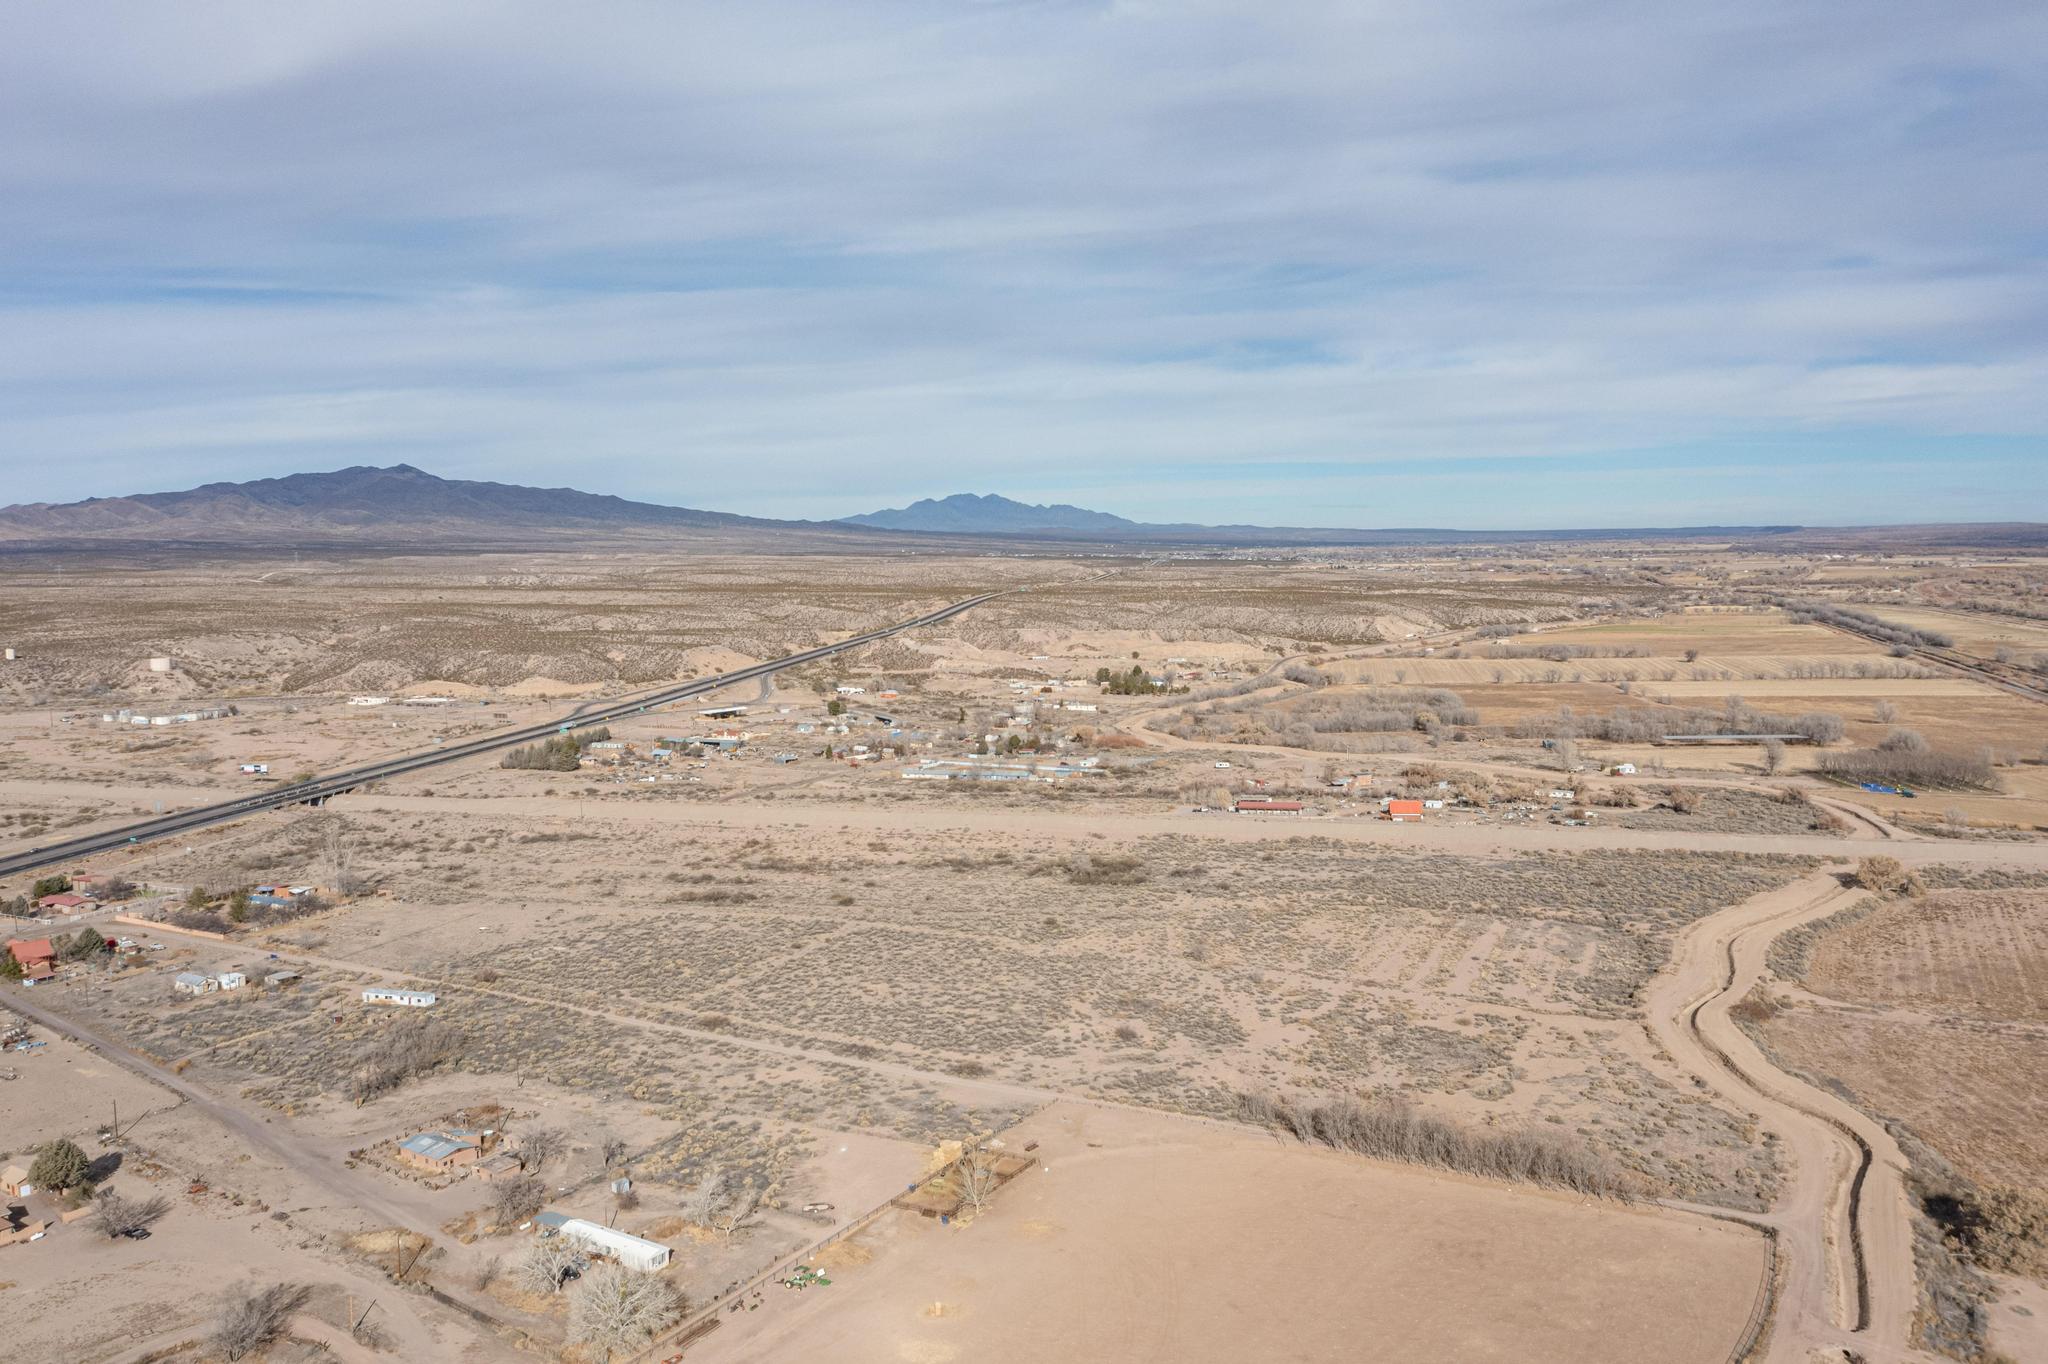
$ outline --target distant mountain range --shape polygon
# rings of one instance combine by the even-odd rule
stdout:
[[[16,551],[113,543],[154,546],[548,548],[601,543],[775,550],[973,547],[979,543],[1077,543],[1137,547],[1379,546],[1516,544],[1549,541],[1705,540],[1815,549],[2037,548],[2048,544],[2048,527],[2036,523],[1824,529],[1791,526],[1499,531],[1313,528],[1149,524],[1069,505],[1033,505],[994,495],[959,494],[829,522],[786,521],[660,505],[574,490],[445,479],[401,463],[387,468],[363,466],[238,483],[218,482],[185,491],[0,507],[0,548]]]
[[[297,537],[310,541],[522,543],[622,533],[641,535],[658,532],[827,533],[843,541],[853,535],[829,524],[778,521],[639,502],[565,488],[543,489],[489,482],[443,479],[403,463],[385,468],[362,466],[237,483],[212,483],[184,491],[93,499],[67,504],[27,504],[0,508],[0,540],[103,540],[214,543],[256,541],[287,546]]]
[[[842,518],[843,523],[887,530],[984,534],[1052,531],[1114,534],[1150,529],[1126,518],[1064,504],[1030,505],[1001,496],[960,493],[940,499],[923,499],[903,508],[884,510]]]
[[[1796,531],[1798,527],[1696,527],[1669,529],[1470,531],[1436,528],[1361,529],[1268,527],[1249,525],[1212,526],[1189,523],[1146,523],[1066,504],[1039,505],[1023,503],[999,495],[962,493],[844,518],[841,524],[913,533],[936,533],[1168,545],[1378,545],[1492,543],[1569,539],[1695,538],[1769,535]]]

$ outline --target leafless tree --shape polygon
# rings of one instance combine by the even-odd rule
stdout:
[[[131,1236],[147,1229],[167,1214],[170,1208],[168,1199],[158,1196],[140,1200],[130,1200],[111,1190],[103,1190],[94,1198],[93,1227],[109,1239]]]
[[[755,1223],[761,1195],[749,1184],[733,1192],[714,1216],[712,1225],[729,1238],[739,1230]]]
[[[1888,725],[1895,724],[1899,717],[1898,709],[1893,703],[1887,700],[1879,700],[1874,707],[1874,718],[1878,723]]]
[[[1775,775],[1783,769],[1786,757],[1786,746],[1780,740],[1770,739],[1762,743],[1762,764],[1766,775]]]
[[[949,1180],[949,1187],[970,1211],[977,1214],[983,1211],[998,1187],[995,1156],[977,1143],[969,1143]]]
[[[529,1171],[538,1171],[565,1152],[567,1141],[566,1133],[557,1128],[536,1128],[522,1134],[520,1148],[522,1162]]]
[[[212,1349],[228,1361],[238,1361],[261,1349],[281,1336],[290,1318],[310,1298],[310,1289],[298,1285],[280,1284],[259,1290],[252,1283],[237,1285],[227,1292],[212,1340]]]
[[[319,874],[324,884],[339,898],[353,897],[364,889],[364,880],[355,868],[353,841],[349,835],[345,822],[339,815],[329,814],[322,819]]]
[[[680,1316],[685,1305],[680,1294],[668,1281],[657,1275],[640,1273],[612,1263],[599,1263],[579,1278],[570,1301],[568,1338],[601,1360],[609,1360],[614,1352],[634,1349],[647,1343]]]
[[[545,1187],[539,1179],[529,1174],[515,1178],[497,1180],[492,1183],[490,1207],[494,1222],[500,1226],[514,1226],[530,1217],[540,1209],[546,1197]]]
[[[408,1079],[459,1057],[467,1040],[463,1032],[447,1023],[416,1016],[397,1018],[360,1056],[358,1068],[348,1081],[345,1092],[359,1105],[399,1087]]]
[[[535,1241],[517,1263],[515,1278],[521,1289],[537,1295],[548,1295],[560,1291],[568,1271],[582,1264],[583,1256],[576,1246],[564,1237],[557,1236]]]
[[[606,1139],[601,1148],[602,1165],[608,1170],[620,1164],[627,1151],[627,1144],[622,1138],[612,1137]]]
[[[714,1166],[705,1175],[694,1189],[682,1200],[681,1213],[687,1220],[699,1226],[709,1228],[713,1226],[715,1217],[724,1204],[728,1193],[728,1179],[723,1170]]]

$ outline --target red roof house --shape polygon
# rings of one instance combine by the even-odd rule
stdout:
[[[73,892],[62,892],[43,897],[36,901],[36,908],[43,910],[69,911],[89,908],[95,903],[87,897]]]
[[[33,940],[11,940],[6,944],[9,955],[26,971],[38,965],[53,966],[56,954],[50,940],[46,938]]]
[[[1395,821],[1419,820],[1423,818],[1424,806],[1420,799],[1389,799],[1386,803],[1386,818]]]

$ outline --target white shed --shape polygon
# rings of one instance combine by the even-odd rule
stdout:
[[[218,988],[223,991],[233,990],[241,988],[246,984],[246,977],[244,973],[239,971],[224,971],[217,975]]]

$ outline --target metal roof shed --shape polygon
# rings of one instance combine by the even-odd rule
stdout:
[[[666,1246],[580,1218],[566,1218],[556,1223],[545,1212],[535,1220],[542,1226],[553,1225],[556,1233],[577,1243],[590,1251],[608,1256],[625,1266],[641,1272],[656,1272],[667,1266],[672,1252]]]

